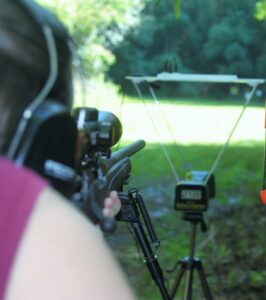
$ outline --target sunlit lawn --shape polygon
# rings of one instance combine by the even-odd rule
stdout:
[[[160,105],[161,110],[158,110],[156,105],[149,101],[145,108],[142,102],[126,102],[122,110],[121,118],[123,123],[124,133],[122,139],[128,141],[142,138],[149,143],[161,141],[165,143],[173,143],[173,139],[180,144],[221,144],[225,142],[242,108],[239,106],[212,106],[212,102],[204,105],[196,102],[188,105],[172,101],[172,103],[164,103]],[[232,142],[261,141],[264,136],[264,113],[262,108],[252,107],[247,109],[233,137]]]
[[[98,85],[95,83],[87,88],[87,94],[84,101],[80,100],[76,100],[76,106],[83,105],[113,112],[119,117],[123,125],[123,135],[121,141],[124,143],[142,138],[148,143],[159,143],[157,142],[171,143],[175,142],[179,144],[223,144],[227,138],[242,108],[241,105],[244,101],[220,101],[200,99],[186,100],[186,101],[179,98],[170,100],[160,99],[159,107],[151,100],[146,101],[146,107],[143,103],[136,95],[136,98],[119,95],[112,85]],[[264,120],[263,99],[258,106],[254,106],[248,107],[235,132],[232,139],[233,143],[237,142],[260,141],[264,140]]]
[[[173,265],[176,260],[188,254],[190,226],[181,221],[180,214],[173,210],[175,178],[159,144],[164,143],[173,165],[178,175],[182,178],[191,170],[209,170],[214,162],[218,153],[225,142],[242,108],[240,104],[232,102],[203,101],[199,100],[183,101],[179,99],[174,101],[161,101],[161,112],[152,101],[148,100],[145,107],[139,99],[125,97],[121,107],[122,100],[113,93],[102,92],[101,96],[90,98],[89,106],[94,106],[99,109],[112,111],[121,119],[123,126],[123,134],[120,144],[122,146],[138,139],[144,139],[147,144],[145,148],[132,158],[132,172],[133,178],[129,186],[138,186],[143,197],[162,245],[159,257],[161,264],[164,269]],[[215,172],[217,194],[216,199],[210,202],[211,210],[218,206],[229,207],[236,204],[253,206],[260,202],[259,197],[263,175],[264,143],[264,110],[262,102],[261,105],[248,107],[235,132]],[[157,300],[161,299],[157,288],[152,281],[146,267],[137,258],[138,252],[131,236],[123,233],[124,227],[120,223],[118,231],[114,234],[115,244],[115,252],[119,259],[123,263],[130,281],[140,300]],[[224,254],[223,249],[217,249],[217,253],[210,253],[206,252],[207,239],[211,236],[211,231],[206,235],[200,232],[197,242],[197,254],[206,261],[210,261],[212,256],[223,258]],[[220,285],[215,283],[216,279],[215,271],[212,266],[206,266],[212,275],[209,279],[211,285],[211,289],[219,293]],[[215,230],[217,225],[212,219],[211,230]],[[115,237],[120,237],[119,243]]]
[[[116,92],[112,86],[105,86],[105,88],[91,89],[86,101],[88,106],[92,106],[102,110],[110,111],[117,115],[121,121],[123,126],[123,134],[119,146],[124,145],[139,139],[144,139],[146,142],[145,150],[135,157],[145,157],[145,163],[138,164],[132,168],[139,174],[143,172],[146,174],[150,172],[152,180],[156,175],[156,170],[158,178],[172,173],[165,158],[160,144],[164,144],[171,157],[173,163],[177,173],[189,171],[185,168],[202,168],[208,170],[212,165],[219,151],[226,141],[242,109],[242,105],[244,101],[220,101],[201,99],[186,100],[178,99],[170,99],[172,100],[161,99],[159,107],[151,99],[147,100],[145,106],[141,100],[137,98],[118,96]],[[263,100],[256,106],[252,105],[247,108],[232,137],[229,144],[229,149],[238,146],[239,148],[248,147],[250,150],[250,157],[252,157],[252,147],[256,145],[264,143],[264,115]],[[196,146],[203,145],[205,149],[198,152]],[[144,152],[149,153],[149,157],[145,156]],[[223,164],[223,156],[220,163]],[[226,150],[225,155],[230,151]],[[147,179],[146,175],[143,179]]]
[[[119,96],[113,86],[101,86],[88,88],[89,92],[84,105],[95,107],[101,110],[111,111],[119,117],[123,126],[123,133],[119,147],[139,139],[144,139],[146,143],[146,148],[132,158],[133,166],[132,174],[135,181],[142,187],[153,185],[153,181],[167,182],[169,187],[176,184],[176,180],[162,150],[161,144],[164,144],[176,173],[180,178],[184,178],[187,172],[194,170],[210,170],[219,152],[226,141],[242,109],[244,101],[220,101],[201,99],[184,100],[179,98],[170,100],[161,99],[159,107],[150,99],[146,100],[145,104],[136,97]],[[236,184],[241,184],[241,178],[249,176],[248,186],[251,182],[258,181],[256,188],[261,184],[263,164],[264,124],[264,104],[262,99],[261,102],[247,108],[232,137],[229,145],[215,171],[219,183],[221,182],[224,194],[229,194],[227,189],[232,190]],[[251,177],[251,171],[254,173]]]

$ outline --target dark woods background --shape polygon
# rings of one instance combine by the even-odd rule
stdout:
[[[128,31],[122,42],[114,46],[106,40],[106,46],[114,53],[116,61],[110,68],[108,74],[109,78],[121,86],[126,93],[133,93],[132,86],[124,80],[125,76],[133,74],[152,75],[165,70],[165,65],[171,63],[173,71],[184,73],[233,74],[243,77],[265,77],[266,71],[266,22],[258,19],[256,7],[257,0],[221,0],[217,1],[211,0],[191,0],[181,1],[181,17],[177,20],[173,13],[172,1],[162,1],[157,5],[151,0],[147,2],[142,10],[139,24]],[[192,84],[181,84],[171,91],[174,96],[178,90],[179,96],[193,96],[238,97],[241,93],[239,88],[225,85],[218,88],[214,85],[205,86]],[[168,97],[170,89],[166,89]]]

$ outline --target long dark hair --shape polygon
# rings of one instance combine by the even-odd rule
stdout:
[[[24,110],[27,106],[36,96],[45,83],[49,72],[49,58],[46,43],[41,29],[31,17],[19,3],[20,1],[0,0],[0,4],[1,8],[0,13],[0,154],[5,154],[18,123]],[[59,64],[58,75],[56,82],[49,95],[49,98],[56,100],[70,107],[72,99],[71,52],[66,41],[54,33],[58,55]]]

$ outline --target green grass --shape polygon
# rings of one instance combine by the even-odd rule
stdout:
[[[153,103],[148,103],[147,106],[151,119],[147,115],[142,103],[129,103],[123,108],[122,119],[124,131],[123,136],[123,140],[133,140],[138,138],[142,138],[148,142],[158,142],[159,140],[170,144],[175,141],[179,144],[221,144],[225,142],[241,110],[240,106],[215,106],[203,105],[165,104],[161,105],[161,111],[164,117],[163,118],[156,108]],[[247,110],[237,128],[233,137],[232,142],[245,141],[260,141],[264,136],[263,128],[264,116],[264,109],[252,107]],[[166,126],[164,119],[168,121]]]
[[[238,272],[243,267],[233,263],[235,255],[231,247],[230,240],[223,232],[231,232],[237,241],[238,231],[234,231],[234,223],[239,230],[246,230],[239,223],[238,217],[227,216],[225,220],[220,220],[213,216],[214,212],[220,209],[227,211],[236,206],[240,208],[245,206],[254,207],[260,204],[259,193],[262,186],[264,146],[264,109],[260,107],[252,107],[247,110],[236,131],[215,172],[217,194],[216,199],[210,201],[210,210],[205,214],[210,230],[205,234],[198,229],[196,255],[202,258],[204,264],[209,275],[208,280],[213,294],[221,297],[227,293],[234,295],[232,292],[240,281]],[[140,138],[146,140],[147,146],[131,159],[133,168],[132,172],[133,178],[129,186],[138,186],[143,197],[162,245],[158,255],[161,266],[164,270],[173,266],[176,260],[188,255],[190,228],[189,224],[181,220],[180,212],[173,210],[175,179],[161,149],[158,137],[154,132],[142,103],[135,99],[127,99],[122,110],[122,116],[124,131],[122,145]],[[179,176],[183,179],[189,170],[209,170],[228,135],[241,109],[239,104],[222,105],[208,101],[197,103],[191,102],[163,102],[161,106],[174,135],[177,146],[173,144],[172,136],[166,130],[162,120],[156,123],[163,127],[163,141]],[[119,224],[118,236],[121,240],[115,243],[115,252],[125,269],[130,281],[140,300],[157,300],[161,299],[158,289],[152,280],[146,266],[141,261],[139,253],[132,237],[128,235],[124,224]],[[161,116],[152,102],[148,101],[147,107],[155,120],[159,120]],[[255,268],[250,279],[257,282],[262,277],[261,269]],[[233,269],[222,269],[224,260],[232,260]],[[245,253],[249,241],[242,242],[237,251]],[[175,274],[167,274],[169,286],[173,284]],[[200,291],[199,284],[195,279],[195,294]],[[220,280],[221,276],[226,284],[222,289]],[[202,299],[198,295],[194,299]],[[237,298],[245,299],[242,295]]]
[[[139,99],[126,97],[121,108],[121,98],[116,96],[116,91],[108,86],[107,91],[96,97],[90,106],[95,106],[99,109],[113,111],[123,122],[123,134],[120,147],[138,139],[145,139],[146,147],[131,158],[132,164],[132,179],[128,187],[137,186],[144,199],[162,246],[158,255],[163,270],[173,266],[176,260],[188,255],[190,228],[189,223],[182,221],[180,212],[173,210],[175,179],[160,146],[160,140],[164,142],[172,162],[179,176],[184,179],[187,172],[193,170],[209,170],[217,156],[241,110],[239,103],[213,101],[202,99],[188,101],[180,99],[176,101],[164,100],[160,106],[171,130],[170,133],[155,105],[148,99],[146,106],[161,136],[159,139],[148,116],[147,111]],[[259,295],[265,295],[262,278],[265,274],[262,262],[266,246],[262,238],[266,222],[265,213],[260,206],[259,193],[262,185],[264,154],[264,109],[260,104],[247,109],[236,131],[215,172],[217,194],[215,199],[210,201],[210,207],[205,216],[209,229],[205,234],[198,229],[196,255],[202,259],[208,275],[208,280],[215,299],[263,299]],[[128,232],[126,224],[119,223],[117,231],[108,240],[123,267],[139,300],[157,300],[161,299],[158,289],[152,280],[146,266],[142,262],[142,257],[132,237]],[[174,279],[174,274],[167,274],[168,282],[171,286]],[[195,280],[196,296],[199,289],[199,283]],[[197,295],[193,300],[202,299]]]
[[[260,204],[259,194],[262,186],[264,144],[260,142],[254,142],[253,144],[239,143],[228,148],[215,173],[217,194],[215,199],[210,200],[210,209],[204,214],[208,225],[208,232],[202,233],[199,228],[197,232],[196,255],[202,259],[214,299],[261,299],[260,295],[265,294],[264,283],[261,279],[265,274],[266,266],[260,263],[264,256],[265,243],[263,239],[266,221],[265,212]],[[133,169],[132,173],[133,177],[130,185],[139,187],[158,237],[161,242],[161,247],[157,257],[164,271],[174,265],[176,261],[188,255],[189,249],[190,223],[181,220],[181,213],[173,209],[175,181],[162,154],[158,144],[153,144],[135,156],[132,160]],[[143,255],[139,252],[132,236],[128,234],[125,224],[119,223],[115,237],[114,250],[126,273],[139,300],[160,300],[161,296],[157,287],[152,280],[147,268],[143,262]],[[221,145],[194,145],[180,147],[186,156],[193,161],[192,169],[205,170],[212,164],[212,161]],[[193,300],[201,300],[199,282],[196,275],[195,276]],[[173,155],[176,151],[174,145],[168,145],[168,149],[178,167],[179,157]],[[172,286],[176,273],[166,274],[168,286]],[[180,286],[177,299],[182,299],[183,286]],[[256,295],[250,298],[253,292]]]
[[[163,142],[176,172],[181,179],[185,179],[187,172],[193,170],[210,170],[219,152],[223,146],[242,108],[238,103],[228,102],[229,106],[219,102],[207,100],[179,101],[164,101],[160,104],[163,116],[167,119],[168,126],[166,126],[161,114],[154,103],[149,100],[146,104],[146,108],[140,100],[127,97],[121,110],[121,119],[123,123],[123,133],[120,146],[138,139],[145,139],[146,147],[132,158],[133,172],[134,183],[143,189],[156,183],[160,182],[173,193],[173,188],[176,183],[175,177],[164,155],[160,142]],[[249,193],[244,191],[253,189],[259,190],[262,181],[264,133],[263,123],[264,119],[264,108],[260,106],[247,108],[219,164],[215,173],[220,199],[225,202],[227,198],[248,201]],[[152,118],[160,136],[156,133],[153,125],[147,115],[147,110]],[[112,111],[117,114],[117,107],[113,104]],[[239,189],[244,192],[239,193]]]
[[[141,99],[119,95],[118,97],[117,90],[111,85],[102,86],[97,83],[96,88],[93,86],[88,88],[88,94],[85,101],[80,100],[76,102],[75,106],[83,105],[95,107],[101,110],[111,111],[119,117],[123,126],[122,142],[124,143],[141,138],[148,143],[158,143],[160,140],[167,144],[171,144],[175,141],[179,144],[221,144],[225,142],[227,137],[242,109],[241,104],[245,101],[222,100],[217,101],[206,99],[160,99],[160,111],[155,103],[150,99],[146,99],[146,105],[143,105]],[[256,101],[256,105],[248,107],[235,132],[232,139],[232,143],[242,141],[261,141],[264,136],[264,114],[263,103]]]

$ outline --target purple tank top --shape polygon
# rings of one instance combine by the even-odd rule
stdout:
[[[18,246],[37,198],[42,189],[48,185],[48,183],[31,171],[25,168],[19,168],[11,162],[0,157],[0,300],[4,298],[5,291],[12,266]]]

